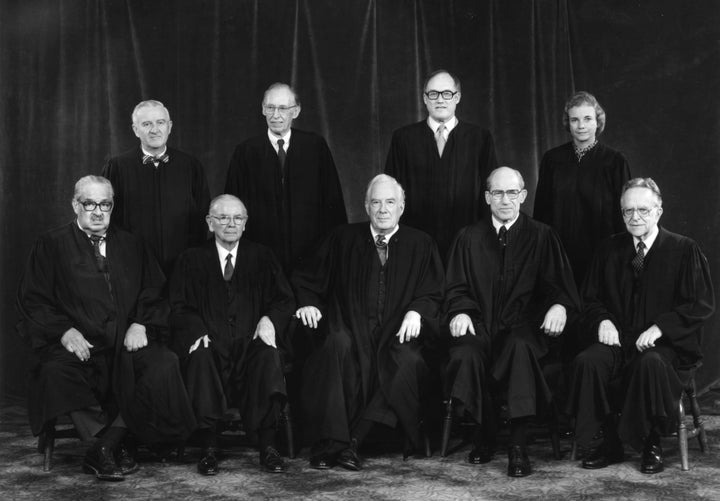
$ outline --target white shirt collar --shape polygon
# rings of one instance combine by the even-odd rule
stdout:
[[[277,152],[279,147],[277,143],[279,139],[284,139],[284,149],[287,153],[290,143],[291,136],[292,132],[292,129],[289,129],[287,133],[281,137],[275,136],[268,127],[267,134],[269,139],[273,147]]]
[[[496,218],[493,214],[492,218],[492,222],[493,226],[495,229],[496,233],[498,233],[501,226],[505,226],[508,231],[512,225],[518,220],[519,216],[519,211],[517,215],[512,221],[505,223],[503,223],[496,219]]]
[[[220,259],[221,270],[224,270],[226,260],[228,254],[232,256],[231,261],[234,268],[236,260],[238,246],[239,242],[236,243],[234,247],[230,250],[228,250],[219,244],[216,239],[215,243],[218,254]]]
[[[164,155],[167,151],[167,147],[166,144],[162,152],[158,153],[151,153],[147,151],[141,146],[141,149],[144,155],[148,155],[152,157],[158,157]]]
[[[454,116],[447,121],[443,123],[445,126],[445,131],[444,135],[447,137],[452,130],[456,127],[458,123],[458,119]],[[441,123],[433,119],[432,117],[428,116],[427,123],[433,132],[434,135],[437,134],[437,129],[440,127]]]
[[[659,233],[659,229],[657,224],[652,231],[642,240],[645,245],[645,255],[649,251],[657,237]],[[633,244],[635,249],[637,250],[637,246],[640,241],[641,240],[633,235]]]
[[[399,229],[399,223],[391,232],[384,235],[387,241],[389,242],[391,238]],[[370,224],[370,229],[374,242],[380,233]]]

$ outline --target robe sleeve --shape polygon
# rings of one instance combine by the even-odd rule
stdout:
[[[245,178],[245,174],[247,167],[245,163],[244,146],[241,144],[236,147],[229,163],[226,180],[224,193],[232,194],[243,200],[245,199],[244,195],[245,195],[244,191],[247,181]]]
[[[335,234],[333,233],[321,241],[309,259],[299,268],[294,271],[290,281],[295,293],[298,308],[309,306],[316,306],[324,315],[327,305],[327,296],[330,284],[330,276],[335,265],[334,246],[336,239]],[[350,262],[344,264],[349,266]]]
[[[124,218],[125,210],[123,209],[124,203],[123,195],[124,191],[123,187],[121,185],[121,177],[119,173],[120,168],[118,162],[113,158],[109,158],[103,168],[101,174],[104,178],[108,179],[113,187],[114,194],[113,199],[114,206],[112,214],[112,220],[113,224],[123,227],[128,227]]]
[[[553,179],[551,169],[551,162],[547,151],[541,161],[539,170],[538,183],[536,189],[533,217],[535,220],[543,222],[547,224],[552,224],[553,218],[552,210],[553,208],[553,202],[552,198],[553,188],[552,183]]]
[[[611,207],[614,209],[612,215],[612,227],[615,233],[626,231],[626,227],[620,211],[620,201],[623,187],[625,183],[631,179],[631,175],[629,165],[625,157],[620,153],[616,151],[611,167],[612,179],[610,180],[612,197]]]
[[[204,216],[208,212],[210,201],[210,193],[207,178],[203,166],[197,159],[193,159],[193,179],[192,183],[193,199],[195,206],[191,211],[190,216],[191,233],[190,237],[191,246],[202,244],[207,238],[208,231]]]
[[[342,224],[347,223],[347,217],[342,188],[335,163],[330,150],[324,138],[320,138],[320,151],[322,194],[324,200],[323,207],[323,214],[326,220],[324,226],[326,232],[337,226]]]
[[[209,333],[200,311],[200,302],[197,295],[199,292],[192,279],[197,272],[193,270],[187,253],[182,253],[178,259],[169,283],[170,315],[170,327],[172,334],[172,345],[179,354],[187,354],[190,347],[197,339]]]
[[[280,263],[270,250],[267,250],[268,255],[267,262],[264,266],[267,270],[264,277],[263,290],[263,300],[264,306],[262,315],[268,316],[272,322],[277,333],[281,333],[285,332],[291,317],[294,313],[295,307],[295,301],[291,287],[282,270]]]
[[[161,341],[167,341],[168,335],[168,327],[169,305],[166,297],[163,292],[165,285],[165,277],[159,264],[145,244],[139,243],[142,249],[142,283],[135,306],[128,316],[128,325],[134,322],[145,326],[149,336],[153,339]]]
[[[414,311],[421,315],[425,329],[434,335],[439,332],[439,320],[444,291],[444,269],[435,243],[430,238],[424,250],[424,258],[418,271],[421,274],[416,284],[413,298],[406,311]]]
[[[399,174],[398,173],[403,171],[402,167],[404,155],[402,153],[401,141],[397,130],[395,131],[392,137],[390,146],[386,160],[384,173],[397,178]]]
[[[55,296],[56,266],[56,255],[48,239],[42,238],[35,243],[32,249],[18,289],[16,304],[21,317],[18,327],[21,334],[28,336],[33,348],[40,348],[47,345],[59,342],[63,334],[75,324],[65,313]]]
[[[687,338],[694,336],[714,311],[714,294],[707,260],[696,243],[691,243],[685,251],[683,256],[682,271],[677,290],[675,292],[675,307],[670,311],[660,313],[653,321],[660,329],[663,335],[668,337],[674,345],[682,345]]]
[[[470,236],[467,228],[460,231],[454,240],[449,251],[446,276],[446,285],[444,309],[447,323],[456,315],[464,313],[470,316],[474,324],[478,325],[482,323],[483,312],[479,302],[474,299],[467,277],[470,269],[471,254],[470,249]]]
[[[544,302],[545,311],[555,304],[563,305],[566,309],[569,316],[578,311],[580,302],[570,263],[558,236],[552,229],[548,228],[544,240],[541,273],[539,286]]]

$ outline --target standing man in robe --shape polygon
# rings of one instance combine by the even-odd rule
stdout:
[[[489,463],[494,451],[494,411],[490,394],[491,383],[506,390],[510,428],[510,442],[508,452],[508,476],[519,477],[530,475],[532,470],[526,449],[526,427],[531,418],[548,413],[553,396],[542,374],[541,361],[548,352],[548,338],[562,335],[569,314],[578,308],[579,302],[570,266],[558,237],[550,227],[535,221],[519,210],[527,195],[521,173],[507,167],[499,167],[488,176],[485,198],[493,217],[467,227],[459,232],[450,250],[447,267],[446,310],[451,338],[446,378],[446,394],[455,402],[455,412],[469,414],[477,425],[473,448],[468,457],[470,464]]]
[[[113,207],[113,189],[108,180],[97,176],[85,176],[76,183],[72,204],[77,219],[42,236],[35,243],[19,287],[17,304],[21,317],[20,330],[30,340],[33,358],[29,388],[29,416],[34,435],[53,425],[58,416],[69,414],[81,439],[91,445],[83,461],[83,468],[102,480],[122,480],[124,475],[137,471],[138,467],[123,442],[129,431],[147,445],[182,442],[195,427],[195,419],[183,384],[177,357],[161,344],[160,335],[167,326],[167,304],[161,296],[164,278],[158,264],[138,237],[109,223]]]
[[[380,174],[369,183],[364,203],[371,222],[342,226],[334,231],[321,245],[313,261],[295,273],[292,280],[299,307],[296,314],[306,326],[319,331],[317,345],[305,365],[302,399],[308,441],[312,444],[310,467],[324,470],[336,464],[355,471],[362,469],[357,449],[375,422],[394,427],[400,423],[414,451],[420,448],[420,422],[423,415],[421,401],[426,388],[429,372],[421,352],[424,342],[437,331],[443,286],[443,269],[434,241],[425,233],[398,223],[404,209],[404,191],[394,178]]]
[[[406,223],[428,233],[436,240],[441,255],[444,260],[453,238],[459,229],[487,217],[487,210],[482,203],[485,180],[490,171],[497,166],[493,139],[489,131],[478,126],[458,119],[454,114],[461,99],[460,80],[446,70],[437,70],[429,75],[425,82],[422,98],[428,110],[428,119],[400,128],[394,132],[384,171],[395,178],[412,194],[407,203],[404,219]]]
[[[707,261],[695,241],[657,226],[663,212],[661,192],[651,178],[635,178],[624,184],[621,200],[621,212],[628,232],[616,234],[602,242],[590,266],[582,291],[585,307],[582,324],[591,343],[574,361],[568,402],[570,413],[576,417],[576,439],[579,446],[592,448],[581,464],[586,469],[597,469],[624,460],[623,441],[642,453],[640,467],[641,472],[651,474],[661,472],[664,467],[660,436],[676,429],[678,399],[702,357],[701,344],[703,326],[714,310],[714,295]]]
[[[139,103],[132,112],[132,129],[140,141],[139,146],[116,157],[110,158],[103,170],[103,176],[110,180],[115,190],[114,223],[124,227],[144,239],[161,265],[166,276],[170,275],[175,260],[182,251],[205,241],[207,233],[204,221],[204,212],[210,200],[207,180],[201,164],[196,158],[166,145],[173,126],[167,109],[160,101],[148,100]]]
[[[218,474],[216,426],[228,407],[239,407],[244,427],[252,441],[259,444],[260,462],[267,472],[284,472],[286,467],[275,446],[275,433],[279,415],[286,398],[285,382],[281,357],[276,341],[276,334],[284,329],[293,313],[295,305],[291,289],[276,258],[268,248],[241,238],[248,220],[248,211],[240,200],[231,195],[220,195],[212,201],[206,219],[209,231],[215,235],[204,246],[188,250],[180,256],[170,284],[172,343],[181,360],[187,387],[199,425],[198,436],[202,449],[197,471],[205,475]]]
[[[325,139],[316,134],[293,128],[292,124],[302,111],[298,94],[286,83],[274,83],[265,91],[261,109],[268,126],[266,133],[247,139],[237,146],[230,161],[224,192],[238,196],[253,215],[253,224],[249,225],[246,232],[248,238],[271,248],[288,273],[302,262],[305,255],[319,239],[336,226],[348,222],[341,187],[333,158]]]

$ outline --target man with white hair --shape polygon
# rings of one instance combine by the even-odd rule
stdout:
[[[168,109],[160,101],[147,100],[139,103],[132,112],[132,128],[140,144],[131,150],[109,159],[101,174],[110,180],[115,190],[114,223],[120,225],[144,239],[161,265],[165,274],[169,276],[175,259],[185,249],[205,242],[207,231],[204,221],[204,214],[210,199],[207,179],[201,164],[196,158],[166,145],[173,126]]]
[[[423,414],[421,402],[428,383],[429,371],[421,352],[424,342],[437,331],[443,284],[443,269],[435,243],[426,233],[398,224],[404,209],[405,197],[402,188],[394,178],[383,174],[375,177],[368,185],[365,206],[370,222],[340,226],[323,241],[313,259],[295,273],[291,279],[299,307],[296,314],[305,326],[317,330],[316,345],[304,367],[302,397],[306,438],[312,445],[310,467],[325,470],[337,464],[354,472],[362,468],[357,449],[375,422],[394,428],[400,424],[414,451],[420,448],[420,424]]]

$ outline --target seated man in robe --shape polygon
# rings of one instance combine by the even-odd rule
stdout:
[[[624,460],[623,441],[642,453],[640,468],[643,473],[653,474],[664,470],[663,455],[659,437],[675,429],[678,401],[688,379],[701,359],[702,326],[714,311],[714,295],[707,261],[696,242],[657,226],[663,211],[660,190],[651,178],[635,178],[624,184],[621,200],[621,211],[628,231],[607,238],[597,250],[582,287],[582,295],[585,308],[581,324],[591,344],[573,361],[569,401],[570,413],[576,417],[576,444],[591,449],[581,464],[586,469],[597,469]]]
[[[378,175],[370,182],[366,192],[365,207],[371,222],[346,225],[336,229],[320,245],[314,259],[294,274],[292,280],[299,307],[296,313],[305,326],[318,330],[317,345],[304,366],[302,396],[306,438],[312,445],[310,467],[325,470],[336,464],[355,471],[362,469],[357,449],[375,422],[394,428],[400,423],[411,448],[419,451],[420,441],[421,402],[429,374],[421,352],[424,339],[436,332],[443,287],[443,268],[435,243],[426,233],[398,224],[404,209],[404,192],[395,179],[386,175]]]
[[[183,383],[177,357],[161,344],[161,334],[167,326],[168,303],[160,296],[165,281],[160,267],[139,238],[110,224],[113,207],[113,188],[107,179],[97,176],[85,176],[76,183],[72,204],[76,216],[75,220],[40,237],[34,246],[18,290],[18,308],[22,316],[20,328],[32,345],[34,363],[30,371],[29,410],[32,432],[37,435],[47,426],[53,426],[57,417],[68,413],[82,440],[91,445],[83,461],[83,468],[102,480],[123,480],[123,475],[137,471],[137,465],[123,442],[129,432],[147,445],[181,442],[195,429],[195,419]]]
[[[458,233],[449,253],[447,267],[446,310],[450,333],[449,360],[445,375],[446,393],[456,403],[455,411],[470,416],[477,425],[468,462],[475,464],[490,462],[494,453],[495,411],[490,394],[491,384],[506,390],[510,428],[508,476],[518,477],[529,475],[532,471],[526,448],[526,430],[529,419],[549,412],[552,394],[543,376],[540,362],[548,352],[548,337],[558,337],[564,330],[568,314],[578,307],[578,299],[570,266],[559,239],[551,228],[528,217],[519,210],[527,195],[522,176],[514,169],[499,167],[487,179],[486,203],[490,206],[492,217],[465,228]]]
[[[241,238],[248,220],[247,208],[233,195],[221,195],[212,200],[206,220],[209,230],[214,236],[204,246],[188,250],[180,255],[170,283],[171,321],[174,348],[180,357],[187,387],[199,426],[198,434],[202,449],[198,470],[202,475],[218,474],[216,427],[229,406],[239,408],[244,428],[251,440],[259,444],[260,462],[267,472],[284,472],[286,467],[275,446],[275,434],[279,415],[286,398],[286,391],[281,354],[277,347],[276,334],[286,328],[295,306],[291,288],[283,274],[281,266],[269,248]]]

